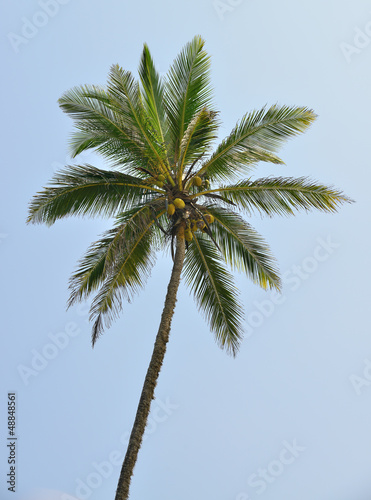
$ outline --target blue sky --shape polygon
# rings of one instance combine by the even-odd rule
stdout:
[[[185,287],[181,286],[165,363],[158,384],[147,433],[135,470],[130,498],[241,500],[370,500],[371,334],[369,324],[370,168],[371,9],[367,1],[283,2],[244,0],[208,0],[136,2],[70,0],[22,1],[6,5],[1,21],[3,74],[2,185],[0,229],[2,327],[1,498],[20,500],[95,500],[114,498],[119,471],[157,329],[171,267],[171,258],[161,255],[144,291],[130,305],[125,304],[121,316],[91,350],[87,304],[65,311],[69,277],[87,246],[111,225],[109,220],[68,219],[49,227],[25,225],[28,201],[61,167],[73,163],[90,163],[104,168],[103,160],[90,152],[72,161],[68,155],[68,141],[73,122],[58,109],[57,100],[64,91],[78,84],[104,84],[111,64],[116,63],[136,74],[143,43],[147,42],[160,72],[164,74],[181,48],[196,34],[202,34],[212,61],[212,80],[221,120],[220,138],[227,135],[244,112],[273,103],[309,106],[319,117],[307,133],[287,143],[281,152],[285,166],[260,164],[256,175],[308,176],[345,191],[357,203],[342,207],[337,214],[303,213],[294,218],[251,219],[251,224],[269,241],[285,282],[281,297],[258,288],[241,276],[236,276],[245,310],[245,339],[235,360],[220,351]],[[8,452],[5,444],[7,392],[17,393],[17,493],[7,492]]]

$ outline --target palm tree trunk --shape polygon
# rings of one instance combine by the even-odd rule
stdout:
[[[125,458],[122,467],[116,492],[115,500],[127,500],[129,496],[129,490],[131,479],[143,437],[155,389],[165,354],[170,331],[171,323],[174,312],[176,302],[176,298],[185,255],[185,242],[184,237],[177,237],[175,257],[171,276],[167,291],[164,307],[159,328],[155,342],[151,360],[147,372],[142,391]]]

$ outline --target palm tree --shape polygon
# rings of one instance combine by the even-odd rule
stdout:
[[[110,162],[111,170],[104,170],[88,165],[68,166],[53,177],[52,182],[31,200],[28,222],[52,224],[57,220],[71,215],[116,217],[113,228],[91,245],[71,278],[69,306],[96,292],[90,312],[93,346],[102,332],[120,312],[123,299],[130,299],[144,284],[154,264],[156,251],[170,247],[173,260],[172,271],[159,327],[116,492],[116,500],[128,499],[130,484],[167,345],[181,274],[193,293],[198,307],[205,315],[220,347],[235,356],[242,338],[242,310],[237,298],[233,278],[226,265],[241,271],[264,289],[280,289],[280,278],[266,242],[240,214],[289,215],[300,209],[335,212],[342,203],[351,201],[342,192],[304,178],[275,177],[252,179],[250,175],[257,162],[284,163],[275,153],[285,140],[305,131],[317,116],[308,108],[275,105],[245,114],[227,137],[211,152],[219,123],[217,111],[213,108],[209,74],[210,62],[201,37],[196,36],[178,55],[164,80],[157,73],[148,48],[145,44],[139,67],[139,81],[118,65],[111,66],[107,88],[88,85],[77,87],[65,93],[59,101],[60,107],[75,120],[76,129],[71,140],[72,157],[92,148]]]

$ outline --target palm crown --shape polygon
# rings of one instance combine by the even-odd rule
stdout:
[[[242,333],[242,313],[232,276],[225,264],[241,271],[263,288],[280,288],[280,281],[274,260],[265,241],[241,216],[239,212],[287,215],[301,209],[316,209],[333,213],[342,202],[349,201],[341,192],[303,178],[274,177],[253,179],[249,176],[258,161],[284,163],[275,153],[285,140],[306,130],[316,117],[312,110],[303,107],[273,106],[246,114],[223,141],[211,152],[218,128],[218,114],[213,108],[209,74],[209,58],[204,50],[204,41],[197,35],[181,52],[172,65],[165,80],[158,75],[146,44],[141,57],[138,82],[118,65],[111,66],[107,88],[85,85],[66,92],[59,101],[61,108],[75,120],[76,130],[70,143],[73,158],[85,150],[94,149],[110,162],[112,170],[104,170],[88,165],[69,166],[54,176],[51,185],[35,196],[31,203],[28,222],[52,224],[58,219],[72,215],[115,216],[114,226],[89,248],[70,280],[70,305],[96,291],[91,307],[91,318],[94,322],[92,334],[93,345],[101,332],[120,311],[123,298],[129,299],[142,287],[155,261],[156,251],[167,246],[172,247],[176,238],[184,238],[187,246],[184,261],[184,278],[209,322],[219,344],[234,354],[238,348]]]

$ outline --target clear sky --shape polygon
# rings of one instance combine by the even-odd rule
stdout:
[[[179,51],[196,33],[203,36],[212,59],[212,78],[221,121],[220,137],[227,135],[244,112],[272,103],[313,107],[319,117],[307,133],[288,142],[281,152],[286,166],[260,164],[256,175],[308,176],[345,191],[357,203],[342,207],[337,215],[304,213],[294,218],[252,219],[251,223],[269,241],[285,280],[282,297],[259,289],[242,276],[237,277],[246,314],[246,335],[236,360],[219,349],[184,285],[180,291],[168,350],[156,392],[147,435],[141,450],[131,488],[131,499],[191,500],[369,500],[371,496],[371,345],[369,281],[370,220],[371,12],[369,1],[321,0],[309,2],[261,0],[202,0],[174,1],[22,0],[4,4],[1,18],[2,102],[2,177],[0,221],[1,293],[1,500],[113,500],[127,435],[130,430],[158,326],[172,260],[161,254],[145,290],[130,304],[125,304],[121,316],[91,350],[86,311],[89,303],[65,312],[69,277],[85,250],[112,222],[105,220],[68,219],[50,227],[25,225],[28,201],[50,179],[54,171],[72,162],[105,166],[93,153],[71,161],[67,146],[73,123],[57,106],[57,100],[66,89],[82,84],[104,84],[111,64],[116,63],[136,74],[143,43],[147,42],[160,72],[164,74]],[[17,493],[8,492],[7,392],[17,394]]]

